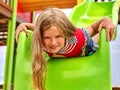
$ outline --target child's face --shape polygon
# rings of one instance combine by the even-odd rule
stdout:
[[[43,32],[43,41],[44,45],[47,49],[48,50],[52,53],[56,53],[61,49],[64,47],[65,43],[65,37],[62,33],[62,32],[59,31],[61,30],[57,30],[59,29],[54,26],[51,26],[50,28],[44,31]]]

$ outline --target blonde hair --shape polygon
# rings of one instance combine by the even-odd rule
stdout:
[[[43,35],[43,31],[48,29],[52,26],[56,26],[58,29],[59,31],[60,29],[66,38],[69,37],[73,36],[76,28],[75,28],[64,13],[60,10],[56,8],[49,8],[45,10],[39,15],[35,24],[35,27],[33,33],[33,45],[32,49],[34,50],[32,52],[33,56],[33,62],[32,66],[33,74],[33,78],[34,86],[35,90],[45,90],[45,80],[46,66],[46,62],[45,58],[43,54],[42,45],[43,41],[42,40]]]

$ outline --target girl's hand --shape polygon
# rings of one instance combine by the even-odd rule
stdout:
[[[106,39],[107,41],[111,41],[113,38],[114,31],[115,27],[113,23],[112,24],[112,20],[108,17],[105,17],[100,24],[98,28],[98,31],[101,32],[102,28],[105,28],[106,32]]]
[[[28,33],[27,28],[25,24],[26,23],[21,23],[17,28],[15,33],[15,37],[17,44],[18,42],[18,38],[19,34],[21,31],[25,31],[26,35]]]
[[[31,29],[32,31],[34,29],[34,25],[31,23],[21,23],[17,28],[15,34],[16,41],[18,44],[18,37],[20,32],[23,31],[27,34],[28,34],[28,29],[27,28]]]

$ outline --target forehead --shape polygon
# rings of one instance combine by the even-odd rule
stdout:
[[[50,35],[48,36],[57,35],[63,35],[63,33],[61,29],[55,26],[51,26],[51,27],[43,31],[43,36]]]

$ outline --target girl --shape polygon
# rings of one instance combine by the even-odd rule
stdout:
[[[16,31],[16,42],[19,32],[23,30],[27,33],[27,28],[34,29],[33,34],[33,38],[32,42],[33,46],[32,48],[33,62],[32,66],[33,74],[33,78],[34,86],[35,90],[45,90],[44,83],[45,85],[45,78],[46,66],[46,62],[45,58],[43,54],[44,50],[50,57],[70,57],[85,56],[89,55],[97,50],[98,47],[96,43],[98,43],[99,39],[99,33],[101,32],[102,28],[105,28],[106,32],[106,39],[107,41],[111,41],[113,36],[114,30],[114,26],[110,18],[108,17],[103,18],[89,26],[83,29],[74,27],[72,24],[63,12],[56,8],[49,8],[45,10],[44,10],[38,17],[36,22],[35,25],[30,23],[23,23],[19,25]],[[92,36],[93,38],[93,39],[91,38]]]

